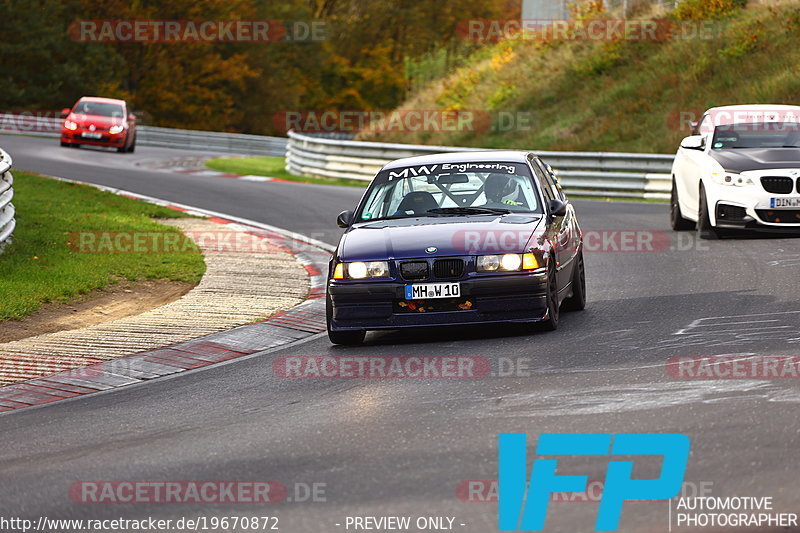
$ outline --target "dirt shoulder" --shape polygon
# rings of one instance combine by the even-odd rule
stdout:
[[[37,312],[22,319],[0,321],[0,343],[23,339],[47,333],[77,329],[139,314],[177,300],[191,290],[197,284],[180,281],[152,280],[142,280],[134,282],[124,280],[103,289],[79,297],[68,303],[50,303],[42,305]]]

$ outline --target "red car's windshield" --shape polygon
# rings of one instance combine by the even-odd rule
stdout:
[[[115,117],[120,118],[124,116],[124,111],[122,106],[118,104],[106,103],[100,102],[84,101],[78,103],[73,110],[74,113],[97,116]]]

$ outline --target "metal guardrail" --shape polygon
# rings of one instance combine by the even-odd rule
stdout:
[[[14,205],[11,203],[14,195],[13,184],[13,177],[10,171],[12,163],[11,157],[4,151],[0,148],[0,254],[11,238],[16,225]]]
[[[253,155],[272,156],[284,156],[289,142],[286,138],[233,133],[225,133],[177,129],[146,126],[137,127],[138,143],[144,146],[171,147],[173,148]]]
[[[557,152],[537,151],[538,155],[555,169],[561,184],[568,193],[584,196],[630,198],[668,199],[671,186],[671,169],[673,156],[660,154],[619,153]],[[458,147],[397,144],[328,139],[290,132],[286,160],[286,169],[292,173],[306,176],[371,180],[384,164],[395,159],[437,153],[463,151],[478,151],[483,149]]]
[[[137,143],[141,145],[249,155],[286,156],[286,167],[290,172],[306,176],[371,180],[385,163],[399,158],[446,152],[482,150],[473,148],[364,142],[290,132],[288,140],[284,138],[253,135],[139,126]],[[554,168],[563,187],[570,193],[585,196],[631,198],[668,199],[671,186],[670,174],[673,156],[664,154],[557,152],[536,152]],[[7,125],[16,123],[0,113],[0,132],[59,137],[62,118],[38,118],[28,121],[25,128],[9,129]]]
[[[250,155],[279,156],[285,155],[288,140],[285,138],[243,134],[167,128],[148,126],[136,126],[137,145],[146,146],[165,147],[192,150]],[[0,133],[40,136],[58,138],[60,134],[63,119],[50,117],[33,117],[22,119],[18,116],[7,114],[0,114]]]

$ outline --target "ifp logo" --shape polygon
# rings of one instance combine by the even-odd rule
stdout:
[[[657,479],[632,479],[633,461],[609,461],[595,526],[595,531],[617,531],[624,500],[667,500],[675,496],[681,489],[689,454],[690,442],[687,436],[678,434],[541,434],[536,449],[536,456],[649,455],[664,457],[660,474]],[[498,435],[499,453],[498,501],[499,531],[543,531],[545,524],[547,509],[553,493],[581,492],[587,489],[588,476],[555,475],[558,459],[534,459],[529,485],[526,478],[528,467],[526,455],[526,434],[509,434]]]

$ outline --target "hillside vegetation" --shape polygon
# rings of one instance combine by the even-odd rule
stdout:
[[[503,130],[361,134],[363,139],[412,143],[553,150],[673,152],[681,138],[688,135],[688,117],[712,106],[749,103],[800,104],[800,2],[795,0],[765,4],[740,0],[685,0],[672,12],[649,10],[632,14],[630,18],[645,19],[664,17],[672,24],[671,34],[665,40],[638,41],[504,40],[478,51],[463,68],[419,91],[402,105],[401,109],[428,110],[474,110],[491,113],[528,113],[532,119],[530,124]],[[595,12],[578,14],[583,17],[611,17],[615,15]]]

